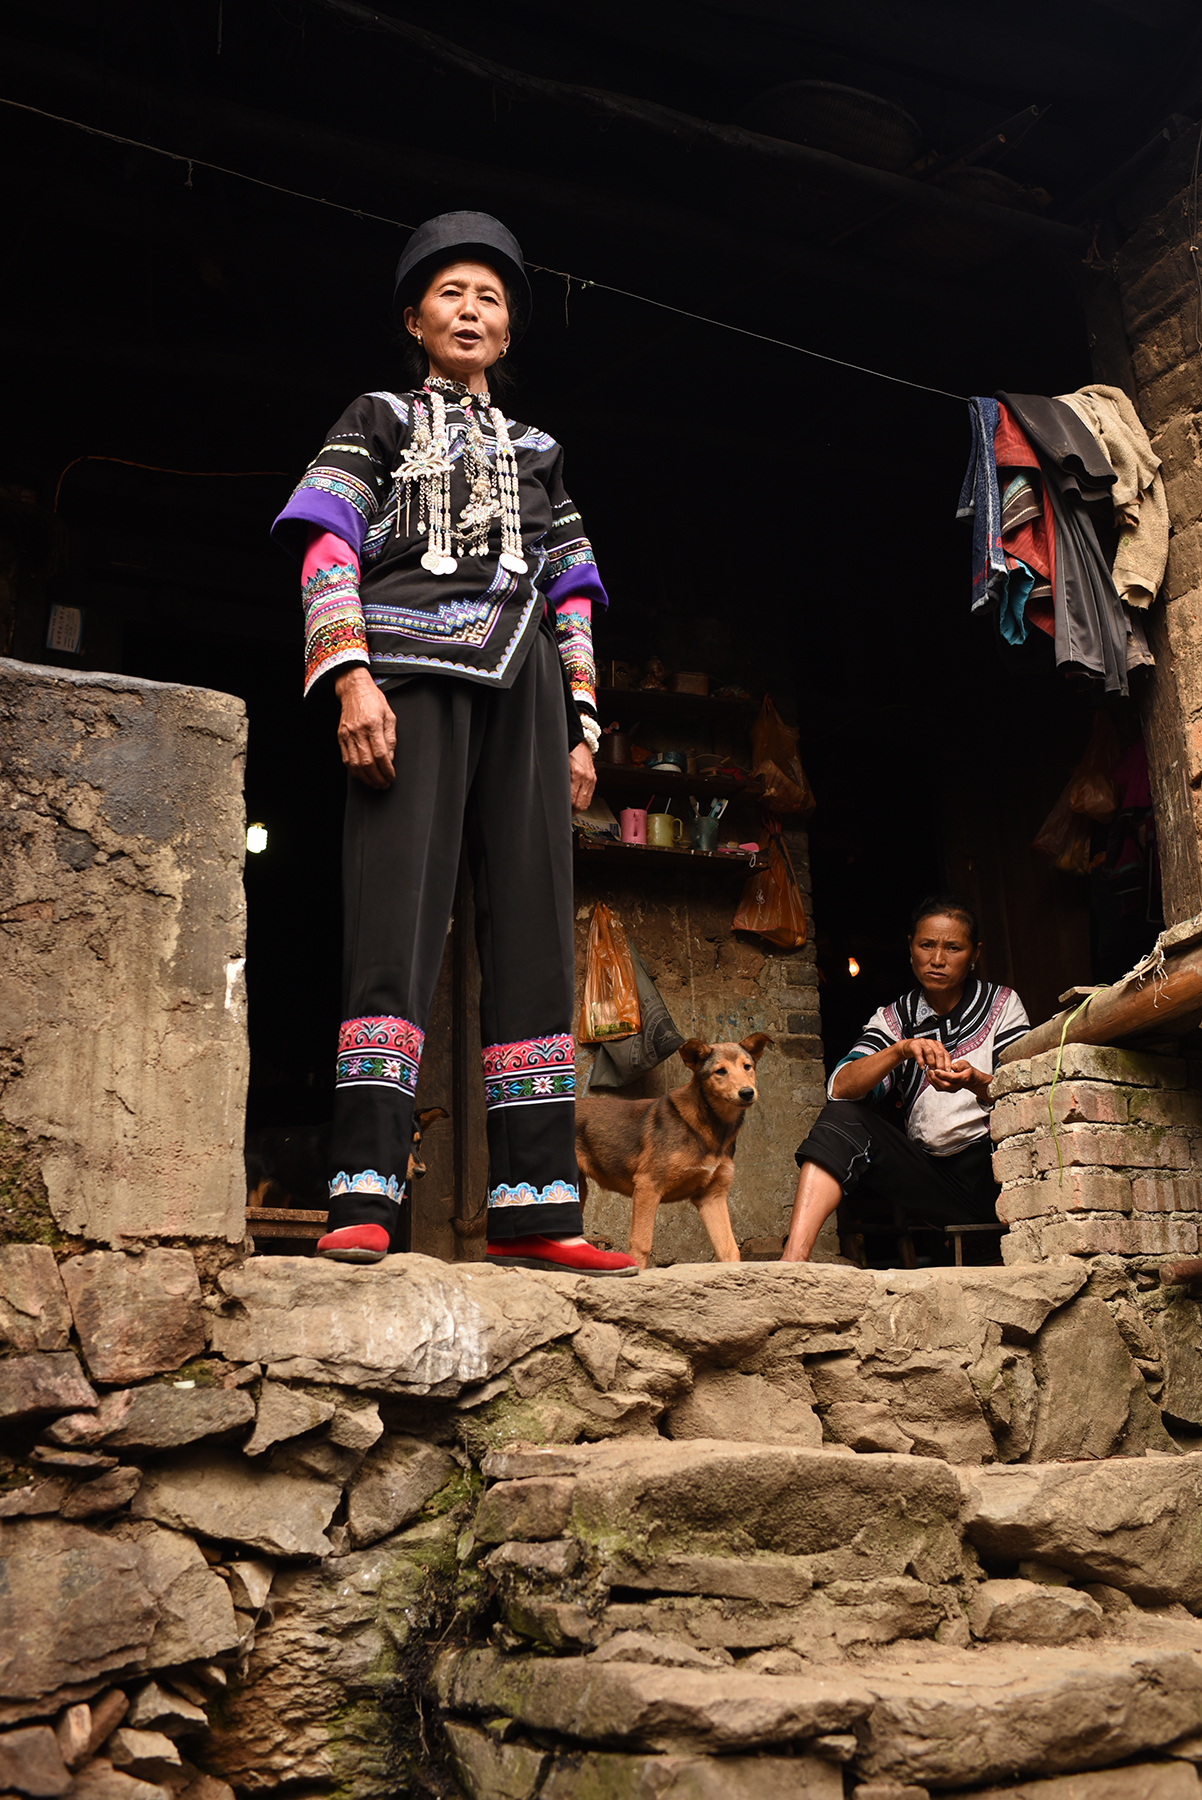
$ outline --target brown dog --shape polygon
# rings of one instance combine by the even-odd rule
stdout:
[[[576,1102],[576,1150],[584,1198],[589,1177],[602,1187],[633,1197],[630,1252],[645,1270],[651,1254],[655,1215],[661,1202],[692,1200],[721,1262],[739,1262],[739,1251],[732,1232],[727,1204],[737,1139],[747,1108],[757,1099],[756,1064],[772,1038],[760,1031],[739,1042],[712,1046],[693,1038],[677,1052],[693,1073],[691,1081],[654,1101],[587,1096]]]

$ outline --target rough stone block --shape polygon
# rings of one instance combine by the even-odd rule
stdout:
[[[144,1686],[135,1697],[127,1715],[127,1725],[138,1730],[153,1730],[174,1738],[204,1729],[208,1722],[206,1712],[200,1707],[152,1681]]]
[[[1014,1641],[1045,1644],[1061,1644],[1096,1635],[1103,1618],[1103,1608],[1090,1597],[1068,1586],[1045,1586],[1023,1578],[984,1581],[975,1591],[969,1610],[969,1621],[974,1637],[994,1641]]]
[[[226,1583],[215,1573],[191,1538],[177,1531],[166,1530],[153,1523],[125,1519],[113,1528],[121,1541],[136,1547],[142,1576],[156,1603],[155,1630],[139,1664],[144,1669],[174,1666],[219,1655],[235,1646],[238,1635],[231,1597]]]
[[[667,1419],[668,1434],[675,1439],[702,1438],[818,1446],[822,1441],[822,1426],[809,1403],[809,1386],[800,1370],[800,1386],[793,1391],[770,1382],[758,1374],[725,1369],[700,1370],[689,1393],[670,1410]]]
[[[1155,1762],[1043,1779],[1034,1779],[1000,1787],[957,1791],[946,1796],[944,1800],[1198,1800],[1200,1789],[1197,1774],[1183,1764]]]
[[[245,1195],[240,1159],[247,1062],[243,968],[245,928],[243,891],[245,709],[240,699],[199,689],[0,660],[0,814],[14,825],[6,854],[6,928],[0,948],[0,985],[5,995],[3,1044],[19,1055],[19,1074],[5,1086],[0,1114],[36,1148],[53,1216],[61,1230],[101,1241],[148,1235],[242,1238]]]
[[[1149,1126],[1172,1126],[1193,1130],[1202,1129],[1202,1093],[1190,1088],[1178,1091],[1132,1090],[1129,1110],[1129,1123]]]
[[[1135,1177],[1131,1183],[1133,1205],[1138,1212],[1179,1212],[1202,1213],[1202,1176],[1167,1174]]]
[[[885,1452],[907,1454],[914,1448],[914,1440],[906,1435],[894,1417],[892,1408],[887,1401],[858,1401],[854,1402],[837,1402],[828,1407],[823,1416],[823,1426],[828,1437],[835,1442],[845,1444],[860,1453]]]
[[[1033,1158],[1035,1143],[1033,1137],[1009,1139],[998,1146],[993,1152],[992,1163],[994,1178],[999,1184],[1026,1181],[1031,1177],[1034,1165]]]
[[[814,1588],[810,1565],[802,1558],[779,1556],[766,1551],[752,1556],[712,1556],[683,1554],[637,1561],[619,1557],[607,1565],[605,1578],[611,1585],[658,1592],[702,1595],[752,1600],[769,1605],[797,1605]]]
[[[12,1423],[48,1414],[70,1413],[79,1408],[91,1408],[97,1405],[98,1397],[83,1375],[75,1352],[52,1352],[8,1357],[0,1361],[0,1420]]]
[[[1042,1256],[1149,1255],[1196,1254],[1198,1245],[1198,1226],[1190,1220],[1149,1217],[1122,1219],[1112,1216],[1086,1216],[1079,1219],[1052,1219],[1038,1229],[1037,1239]]]
[[[1058,1171],[1049,1173],[1037,1180],[1019,1183],[1002,1191],[997,1202],[998,1218],[1007,1224],[1076,1212],[1097,1212],[1130,1213],[1132,1205],[1132,1181],[1126,1174],[1105,1169],[1066,1168],[1061,1181]]]
[[[966,1471],[964,1525],[968,1538],[985,1556],[1046,1560],[1081,1581],[1100,1582],[1127,1592],[1139,1605],[1183,1604],[1196,1612],[1202,1605],[1202,1453],[1163,1459],[1119,1458],[1095,1463],[1004,1465]]]
[[[842,1800],[843,1782],[837,1767],[815,1755],[742,1757],[630,1756],[604,1752],[593,1752],[559,1758],[541,1790],[541,1800],[661,1800],[740,1800]],[[486,1800],[486,1790],[472,1791],[472,1800]],[[487,1791],[488,1800],[503,1791],[495,1787]]]
[[[162,1780],[181,1769],[180,1753],[171,1739],[161,1732],[136,1729],[127,1725],[117,1728],[105,1747],[114,1767],[149,1780]]]
[[[150,1782],[115,1768],[108,1757],[98,1758],[81,1771],[70,1791],[71,1800],[173,1800],[168,1789],[156,1782]]]
[[[75,1524],[40,1518],[5,1523],[5,1580],[0,1596],[0,1688],[9,1698],[31,1698],[51,1693],[65,1684],[87,1682],[138,1660],[149,1644],[159,1617],[155,1597],[147,1581],[144,1560],[137,1546]]]
[[[100,1516],[119,1510],[129,1503],[137,1491],[142,1479],[142,1470],[134,1467],[120,1467],[78,1486],[64,1501],[60,1509],[61,1516],[66,1519],[80,1519]]]
[[[418,1439],[399,1436],[384,1436],[367,1456],[347,1493],[347,1521],[352,1543],[358,1548],[371,1544],[409,1523],[448,1480],[458,1471],[458,1465],[446,1451]]]
[[[530,1728],[594,1743],[621,1741],[639,1749],[708,1752],[737,1751],[810,1738],[819,1733],[844,1731],[867,1713],[870,1698],[858,1679],[841,1676],[831,1679],[745,1675],[733,1670],[672,1669],[623,1663],[595,1664],[588,1658],[529,1659],[501,1656],[487,1649],[445,1655],[435,1672],[442,1702],[451,1711],[508,1715]]]
[[[275,1382],[264,1381],[261,1387],[255,1429],[243,1448],[245,1454],[252,1456],[261,1454],[273,1445],[315,1430],[332,1418],[335,1411],[334,1404]]]
[[[133,1382],[180,1367],[205,1348],[201,1295],[195,1264],[188,1251],[156,1248],[136,1255],[98,1250],[66,1260],[61,1270],[85,1358],[95,1379],[107,1382]]]
[[[329,1556],[331,1547],[324,1533],[342,1494],[338,1485],[262,1469],[239,1456],[211,1450],[193,1450],[162,1461],[149,1470],[134,1501],[133,1515],[219,1541],[229,1541],[283,1556]]]
[[[1066,1044],[1060,1071],[1061,1081],[1080,1080],[1143,1087],[1179,1089],[1186,1085],[1186,1066],[1183,1060],[1139,1053],[1110,1046]],[[992,1079],[991,1094],[995,1102],[1006,1095],[1050,1087],[1055,1073],[1058,1051],[1050,1050],[1031,1058],[1019,1059],[1000,1068]]]
[[[34,1797],[63,1795],[71,1788],[71,1777],[65,1764],[53,1729],[44,1725],[35,1725],[0,1734],[0,1787]]]
[[[219,1277],[231,1310],[212,1315],[213,1349],[233,1362],[264,1362],[272,1379],[325,1381],[367,1391],[451,1396],[492,1378],[535,1347],[579,1330],[581,1321],[571,1301],[581,1280],[471,1264],[448,1265],[427,1256],[393,1256],[374,1266],[353,1268],[312,1258],[290,1257],[254,1258]]]
[[[856,1729],[862,1745],[858,1766],[866,1777],[918,1782],[936,1789],[1073,1771],[1087,1764],[1114,1764],[1172,1741],[1178,1720],[1202,1715],[1202,1668],[1184,1651],[1081,1645],[1075,1647],[987,1646],[937,1664],[919,1665],[912,1673],[860,1665],[856,1674],[875,1694],[871,1713]]]
[[[536,1477],[500,1482],[488,1490],[477,1512],[474,1528],[476,1539],[482,1543],[557,1539],[561,1537],[571,1515],[574,1484],[570,1477]]]
[[[761,1348],[772,1332],[797,1327],[814,1331],[846,1328],[854,1323],[874,1293],[871,1273],[841,1265],[779,1264],[681,1265],[649,1272],[634,1281],[575,1281],[573,1297],[582,1314],[630,1332],[647,1332],[706,1361],[731,1362],[740,1354]]]
[[[45,1245],[32,1243],[0,1244],[0,1345],[13,1353],[56,1352],[68,1349],[71,1325],[70,1310],[52,1250]]]
[[[153,1450],[174,1448],[239,1429],[255,1418],[254,1400],[244,1390],[198,1387],[184,1390],[166,1383],[153,1382],[146,1386],[105,1395],[86,1441],[105,1443],[108,1447]],[[55,1442],[80,1442],[70,1427],[74,1421],[59,1420],[46,1434]]]
[[[454,1770],[469,1800],[530,1800],[538,1791],[550,1758],[549,1752],[524,1744],[499,1742],[483,1730],[460,1721],[448,1720],[445,1725]]]
[[[1065,1127],[1054,1139],[1050,1131],[1034,1139],[1034,1167],[1044,1170],[1059,1169],[1057,1149],[1065,1167],[1075,1166],[1127,1168],[1190,1169],[1190,1141],[1179,1132],[1131,1127],[1083,1126]]]
[[[1111,1455],[1128,1423],[1132,1393],[1143,1385],[1118,1328],[1106,1304],[1100,1299],[1084,1296],[1047,1321],[1035,1349],[1035,1367],[1039,1385],[1037,1410],[1030,1455],[1035,1462]]]

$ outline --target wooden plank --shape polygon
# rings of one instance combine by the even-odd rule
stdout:
[[[249,1223],[269,1222],[274,1221],[300,1224],[325,1226],[328,1216],[327,1211],[311,1210],[277,1207],[247,1207],[246,1218]]]

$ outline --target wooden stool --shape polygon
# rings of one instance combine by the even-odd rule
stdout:
[[[955,1266],[963,1266],[963,1237],[968,1234],[994,1233],[1000,1242],[1000,1237],[1006,1233],[1007,1226],[1000,1223],[981,1223],[977,1224],[951,1225],[943,1228],[946,1236],[951,1237],[954,1241]]]

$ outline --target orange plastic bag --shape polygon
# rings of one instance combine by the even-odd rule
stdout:
[[[754,774],[763,778],[765,785],[765,802],[775,813],[796,813],[806,818],[816,809],[816,800],[797,754],[798,729],[784,725],[770,696],[766,694],[759,714],[751,730]]]
[[[1069,873],[1085,874],[1089,871],[1091,831],[1088,819],[1072,808],[1071,799],[1075,776],[1065,787],[1033,842],[1033,847],[1048,857],[1057,868]]]
[[[796,949],[806,943],[807,925],[803,902],[790,859],[778,834],[770,837],[767,868],[754,872],[747,880],[731,929],[755,932],[781,948]]]
[[[1100,823],[1109,823],[1118,811],[1118,800],[1113,780],[1113,772],[1122,753],[1122,747],[1114,724],[1108,714],[1100,710],[1095,715],[1094,726],[1086,752],[1070,778],[1069,804],[1073,812],[1090,818]]]
[[[625,935],[615,924],[609,908],[599,901],[594,909],[589,931],[584,984],[576,1033],[579,1043],[606,1042],[631,1036],[640,1029],[640,1012],[634,968]]]

